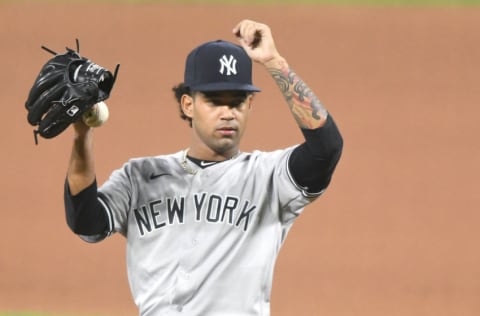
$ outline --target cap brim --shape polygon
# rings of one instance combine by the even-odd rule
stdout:
[[[261,90],[253,85],[247,84],[241,84],[230,82],[220,82],[218,83],[213,83],[194,85],[189,85],[189,88],[195,91],[203,91],[207,92],[216,91],[243,91],[256,92],[260,92]]]

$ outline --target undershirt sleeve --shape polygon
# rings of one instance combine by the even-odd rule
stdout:
[[[327,188],[331,180],[334,171],[342,153],[343,143],[342,137],[332,117],[328,115],[326,123],[322,127],[315,129],[301,129],[306,141],[294,149],[289,160],[289,167],[290,173],[297,185],[305,189],[305,191],[311,194],[318,194]]]
[[[99,201],[97,197],[97,184],[96,179],[92,184],[76,195],[72,196],[69,187],[67,179],[64,186],[64,199],[67,223],[71,230],[75,233],[82,236],[94,236],[98,237],[101,235],[105,237],[108,235],[109,225],[108,217],[105,209]]]

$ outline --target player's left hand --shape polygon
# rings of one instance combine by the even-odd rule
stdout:
[[[240,44],[253,61],[265,64],[277,58],[281,58],[276,48],[270,28],[266,25],[261,23],[250,20],[243,20],[236,25],[232,31],[234,35],[238,38]]]
[[[29,123],[38,128],[34,132],[36,142],[38,134],[45,138],[53,138],[60,134],[71,124],[78,121],[93,105],[108,98],[115,82],[119,65],[118,64],[113,74],[108,70],[79,55],[79,45],[77,40],[77,51],[67,48],[66,53],[60,54],[42,46],[46,50],[55,55],[43,66],[30,91],[25,106],[28,112],[27,118]]]

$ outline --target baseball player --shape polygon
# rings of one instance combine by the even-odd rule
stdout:
[[[65,186],[65,205],[68,226],[85,241],[97,242],[116,232],[126,237],[128,276],[133,297],[141,315],[205,315],[214,316],[237,315],[270,315],[270,297],[275,260],[290,228],[306,206],[320,196],[328,186],[342,151],[342,138],[331,116],[312,91],[277,50],[269,26],[250,20],[243,20],[232,29],[239,44],[221,40],[204,43],[192,50],[186,59],[184,81],[173,88],[182,118],[190,125],[192,135],[190,144],[176,153],[131,159],[113,173],[105,183],[98,187],[96,182],[91,128],[80,121],[74,123],[74,140]],[[303,143],[270,152],[259,151],[241,152],[240,144],[254,101],[254,95],[261,90],[252,83],[252,60],[264,66],[278,86],[296,122],[304,135]],[[273,119],[267,128],[277,128]],[[271,111],[281,110],[275,104]]]

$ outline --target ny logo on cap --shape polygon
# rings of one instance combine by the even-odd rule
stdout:
[[[225,74],[225,70],[226,71],[226,75],[229,76],[233,74],[236,75],[237,73],[236,65],[237,61],[231,54],[229,58],[227,58],[224,54],[220,60],[219,58],[220,64],[221,62],[221,67],[219,71],[221,74]]]

